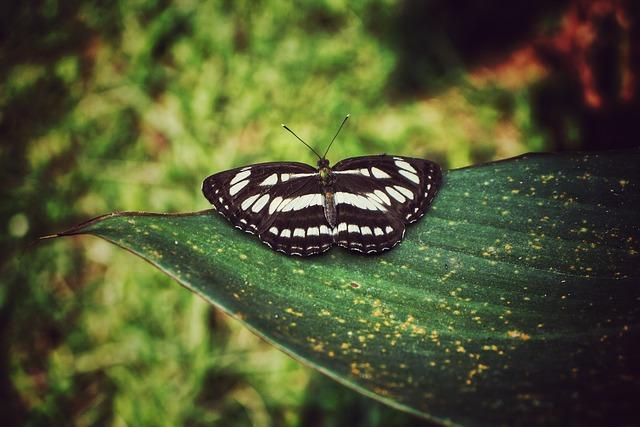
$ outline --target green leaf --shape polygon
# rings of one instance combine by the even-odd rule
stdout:
[[[288,257],[267,248],[254,237],[237,231],[213,211],[185,214],[116,213],[92,220],[60,235],[91,234],[102,237],[144,258],[187,288],[246,324],[250,329],[285,352],[350,387],[390,405],[442,423],[476,425],[504,423],[553,423],[633,419],[632,396],[640,396],[637,344],[640,322],[639,238],[638,213],[640,206],[640,150],[591,154],[531,155],[449,172],[431,211],[416,225],[408,228],[404,243],[383,256],[365,257],[334,249],[325,255],[306,259]]]

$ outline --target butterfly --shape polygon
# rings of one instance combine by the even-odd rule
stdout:
[[[286,126],[281,125],[318,156],[317,168],[307,164],[295,162],[273,162],[256,164],[224,171],[207,177],[202,184],[203,194],[219,213],[239,229],[258,236],[260,240],[274,250],[295,256],[309,256],[325,252],[335,244],[352,251],[368,254],[377,254],[395,247],[404,237],[406,226],[418,220],[427,212],[441,185],[442,173],[439,164],[429,160],[383,154],[379,155],[348,158],[331,167],[326,155],[349,116],[347,114],[322,157]]]

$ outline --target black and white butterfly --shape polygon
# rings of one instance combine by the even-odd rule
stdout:
[[[413,223],[426,213],[441,184],[442,177],[440,165],[428,160],[387,155],[356,157],[343,160],[330,168],[326,155],[335,137],[322,157],[284,125],[283,125],[318,156],[317,168],[298,162],[274,162],[251,165],[214,174],[205,179],[202,186],[203,193],[216,209],[237,228],[252,234],[257,234],[262,241],[273,249],[289,255],[308,256],[324,252],[335,244],[353,251],[369,254],[376,254],[391,249],[403,239],[406,225]],[[349,116],[340,125],[339,132]]]

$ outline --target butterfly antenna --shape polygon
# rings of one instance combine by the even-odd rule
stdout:
[[[292,134],[301,142],[306,146],[320,159],[321,159],[320,155],[310,146],[304,141],[288,127],[284,124],[281,124],[282,127]]]
[[[324,159],[330,148],[333,143],[340,132],[346,121],[349,119],[350,115],[351,114],[347,114],[343,120],[335,135],[334,136],[326,150],[322,158]]]

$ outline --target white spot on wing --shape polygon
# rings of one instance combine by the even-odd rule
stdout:
[[[307,230],[307,236],[318,236],[319,234],[319,228],[317,227],[309,227]]]
[[[273,214],[282,202],[283,200],[283,198],[279,196],[272,200],[269,206],[269,214]]]
[[[360,175],[369,177],[370,175],[369,170],[366,168],[362,168],[360,169],[347,170],[339,171],[333,171],[334,174],[343,175]]]
[[[413,192],[406,188],[398,185],[394,186],[394,188],[409,199],[412,200],[414,199],[414,195]]]
[[[322,206],[323,202],[323,196],[319,193],[312,193],[308,194],[302,195],[292,199],[287,199],[282,203],[278,209],[284,212],[294,210],[301,210],[313,206]]]
[[[260,195],[258,194],[251,196],[246,199],[242,202],[241,207],[243,210],[247,210],[254,202]]]
[[[336,205],[341,204],[348,204],[354,206],[356,206],[357,200],[357,195],[355,194],[343,192],[336,192],[334,196],[335,203]]]
[[[390,175],[380,169],[376,167],[372,167],[371,170],[371,172],[375,178],[382,179],[390,178]]]
[[[376,236],[380,236],[384,234],[383,230],[379,227],[375,227],[374,229],[374,233]]]
[[[286,238],[290,238],[291,236],[291,230],[289,229],[283,229],[280,234],[280,236]]]
[[[374,193],[377,197],[381,199],[382,201],[388,205],[391,205],[391,201],[387,195],[383,192],[380,190],[375,190]]]
[[[327,235],[331,234],[331,230],[325,225],[321,225],[319,229],[320,233],[323,234],[327,234]]]
[[[296,228],[293,233],[294,238],[295,237],[299,237],[304,238],[305,236],[305,230],[301,228]]]
[[[377,210],[386,211],[386,209],[375,201],[364,196],[356,194],[343,192],[336,192],[335,195],[335,205],[343,204],[347,204],[364,210]]]
[[[291,198],[286,198],[280,203],[276,209],[276,211],[280,211],[291,210],[287,207],[291,204],[292,200]]]
[[[280,178],[281,182],[284,182],[289,180],[290,178],[290,174],[288,174],[284,173],[280,175]]]
[[[366,195],[369,199],[375,205],[377,209],[381,211],[386,212],[387,210],[384,206],[384,202],[374,193],[370,193]]]
[[[408,162],[401,160],[395,160],[395,164],[400,168],[410,172],[414,174],[418,173],[417,172]]]
[[[231,186],[229,190],[230,195],[233,196],[236,194],[250,182],[247,180],[243,180],[245,181],[241,181]]]
[[[297,174],[290,174],[288,178],[289,179],[295,179],[309,177],[317,176],[319,174],[317,173],[299,173]]]
[[[274,173],[275,174],[272,174],[260,183],[261,186],[270,186],[275,185],[278,181],[278,174]]]
[[[372,233],[371,228],[367,226],[364,226],[360,228],[362,234],[365,235],[371,235]]]
[[[403,204],[406,200],[405,197],[397,191],[392,187],[387,186],[385,189],[389,195],[399,202]]]
[[[232,186],[238,182],[243,180],[249,176],[250,176],[251,172],[250,170],[245,170],[236,174],[229,184],[230,185]]]
[[[270,198],[269,194],[264,194],[258,199],[251,209],[252,209],[252,211],[256,213],[260,212],[265,205],[266,205]]]
[[[277,236],[278,234],[278,228],[276,227],[271,227],[269,230],[271,233]]]
[[[291,209],[294,210],[300,210],[306,207],[309,203],[308,199],[309,199],[308,195],[303,195],[294,199],[292,203]]]
[[[391,234],[389,233],[393,232],[393,228],[389,226],[388,225],[385,229],[385,231],[387,234]]]
[[[343,222],[338,225],[337,230],[339,232],[347,231],[347,224]]]
[[[399,170],[399,173],[409,180],[417,184],[419,184],[419,176],[414,173],[409,172],[405,170]]]
[[[353,224],[349,224],[348,227],[348,232],[351,233],[360,233],[360,229],[358,225]]]

